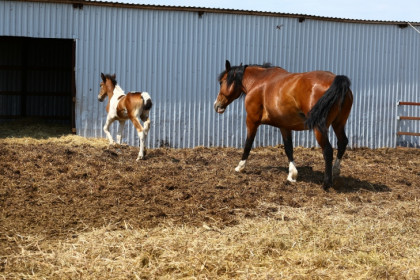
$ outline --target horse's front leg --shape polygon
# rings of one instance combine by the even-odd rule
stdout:
[[[292,135],[291,130],[284,129],[280,129],[281,131],[282,136],[284,144],[285,151],[288,158],[289,164],[289,173],[287,179],[288,181],[292,182],[296,182],[298,172],[294,163],[293,152],[293,148]]]
[[[113,118],[107,118],[106,122],[103,128],[104,131],[106,135],[108,140],[109,140],[109,144],[112,145],[114,144],[114,140],[113,140],[112,136],[109,131],[109,126],[113,123],[115,119]]]
[[[120,120],[119,123],[118,131],[117,136],[117,144],[121,145],[121,141],[122,139],[123,133],[125,122],[125,120]]]
[[[238,165],[235,169],[236,172],[242,172],[245,168],[247,159],[250,153],[255,137],[257,130],[257,129],[259,125],[253,122],[251,122],[247,117],[247,137],[245,143],[244,151],[242,157],[242,158]]]

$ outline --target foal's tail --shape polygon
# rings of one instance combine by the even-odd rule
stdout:
[[[150,95],[146,92],[142,92],[141,95],[144,101],[144,105],[143,109],[146,110],[150,110],[152,106],[152,101]]]
[[[348,77],[341,75],[337,75],[334,79],[331,85],[324,94],[312,108],[309,112],[307,118],[305,122],[305,126],[310,129],[318,128],[322,133],[327,132],[327,119],[330,111],[334,105],[339,101],[339,106],[341,107],[344,101],[346,95],[350,89],[350,85],[351,83]]]

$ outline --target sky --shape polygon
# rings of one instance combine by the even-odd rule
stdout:
[[[351,19],[374,20],[387,21],[420,22],[420,0],[349,0],[345,1],[341,0],[216,0],[212,1],[198,0],[101,0],[103,1],[144,4],[175,6],[183,6],[213,8],[233,9],[244,10],[272,12],[299,14],[318,16],[333,17]]]

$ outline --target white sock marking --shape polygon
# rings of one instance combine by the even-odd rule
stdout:
[[[143,131],[138,134],[139,135],[140,143],[140,147],[138,156],[136,160],[137,161],[141,159],[143,159],[144,155],[144,149],[145,139],[144,141],[145,137],[144,133]]]
[[[245,169],[246,161],[247,160],[241,160],[238,165],[235,169],[236,172],[241,172]]]
[[[340,170],[341,160],[337,158],[335,161],[334,165],[333,166],[333,177],[338,177],[340,174]]]
[[[297,177],[298,173],[298,172],[294,163],[295,162],[290,162],[289,165],[289,173],[287,179],[288,181],[292,182],[296,182]]]

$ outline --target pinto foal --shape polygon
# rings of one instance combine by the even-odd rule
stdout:
[[[140,147],[138,156],[136,160],[137,161],[144,158],[145,140],[146,137],[150,128],[149,112],[152,106],[151,96],[146,92],[130,92],[126,94],[117,83],[115,74],[111,75],[101,73],[102,82],[100,84],[100,91],[97,99],[101,102],[108,96],[108,103],[106,107],[106,110],[108,114],[106,122],[103,128],[109,141],[110,145],[114,145],[115,143],[109,131],[109,126],[116,120],[120,121],[117,136],[117,143],[121,144],[122,135],[124,126],[127,119],[130,119],[137,131],[140,142]],[[139,117],[144,123],[144,127],[140,124]]]

